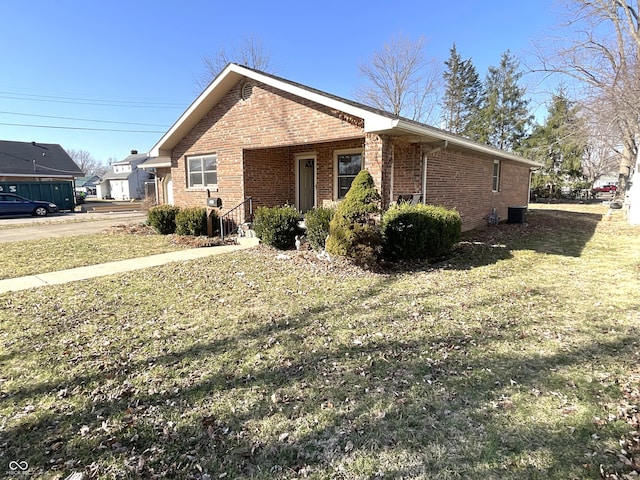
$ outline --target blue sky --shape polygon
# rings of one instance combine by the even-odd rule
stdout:
[[[259,37],[271,56],[276,75],[350,99],[361,81],[357,66],[399,33],[414,39],[424,36],[427,41],[426,54],[444,62],[454,41],[463,58],[471,57],[482,78],[490,65],[498,65],[501,53],[509,49],[519,57],[533,51],[532,43],[559,22],[559,11],[553,0],[518,2],[511,0],[459,0],[448,2],[428,0],[364,1],[256,1],[222,2],[215,0],[111,0],[102,2],[66,0],[24,0],[1,2],[0,13],[4,25],[0,32],[0,139],[60,144],[66,149],[87,150],[99,161],[124,158],[132,148],[146,153],[200,92],[195,80],[204,72],[203,57],[238,43],[245,36]],[[63,127],[47,128],[14,124]]]

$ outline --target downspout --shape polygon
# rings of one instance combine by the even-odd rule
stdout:
[[[393,190],[394,188],[395,166],[395,144],[392,144],[391,158],[390,173],[389,197],[388,204],[389,206],[393,202],[394,196]]]
[[[427,173],[428,157],[426,152],[423,152],[422,173],[422,203],[426,205],[426,198],[427,178]]]
[[[426,204],[427,175],[428,157],[427,152],[425,152],[423,154],[422,183],[422,190],[423,204]],[[448,140],[444,140],[443,144],[440,146],[432,149],[428,151],[428,153],[435,153],[439,151],[448,147]]]
[[[155,205],[160,205],[159,186],[157,170],[158,169],[154,169],[154,181],[155,189],[154,187],[155,193]]]

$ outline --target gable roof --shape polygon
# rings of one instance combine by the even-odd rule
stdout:
[[[147,153],[143,153],[141,154],[134,150],[127,157],[122,160],[114,162],[111,164],[108,170],[101,179],[102,182],[109,180],[125,180],[135,174],[137,168],[149,158]],[[115,172],[115,166],[129,166],[131,167],[129,171],[125,171]]]
[[[100,180],[100,183],[110,180],[127,180],[131,176],[135,174],[135,170],[119,172],[116,173],[114,168],[112,165],[109,170],[104,174]]]
[[[112,163],[112,165],[128,165],[135,166],[147,160],[149,157],[147,153],[137,153],[137,151],[132,151],[132,153],[122,160],[118,161]]]
[[[483,144],[473,141],[452,133],[343,98],[267,73],[231,63],[220,73],[186,110],[150,151],[149,157],[168,157],[175,146],[223,97],[227,92],[243,79],[250,79],[330,108],[364,119],[364,133],[372,133],[415,137],[419,143],[433,144],[435,148],[451,145],[463,149],[485,154],[535,167],[541,166],[541,164],[517,155]]]
[[[85,176],[76,178],[76,187],[93,186],[95,186],[100,181],[100,177],[96,175],[92,175],[94,176]]]
[[[0,175],[9,176],[44,177],[79,177],[84,175],[78,166],[59,144],[45,144],[33,142],[0,141]]]

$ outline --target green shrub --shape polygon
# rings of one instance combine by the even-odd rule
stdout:
[[[383,252],[386,257],[394,259],[426,259],[435,258],[447,254],[460,239],[462,222],[458,212],[441,207],[420,204],[416,205],[403,204],[393,206],[383,215],[381,227],[383,242]]]
[[[164,235],[175,233],[176,227],[176,216],[180,209],[178,207],[171,205],[158,205],[149,209],[147,218],[148,224],[161,234]]]
[[[295,243],[295,236],[301,234],[302,232],[299,226],[300,218],[299,212],[292,206],[283,206],[279,207],[259,207],[256,211],[254,217],[253,227],[257,237],[265,244],[280,249],[285,249],[292,248]]]
[[[380,196],[375,187],[373,179],[367,170],[361,170],[354,180],[344,199],[338,206],[335,214],[330,222],[329,233],[326,243],[326,251],[333,255],[346,256],[361,264],[370,266],[376,262],[380,251],[381,241],[380,230],[375,221],[375,216],[380,210],[379,204]]]
[[[330,222],[335,213],[335,209],[322,207],[318,207],[306,212],[305,217],[306,235],[307,239],[313,248],[317,250],[321,250],[325,248],[325,243],[329,233],[329,228]]]
[[[181,235],[202,236],[207,235],[207,227],[206,208],[202,207],[183,208],[177,213],[175,221],[176,223],[176,234]]]

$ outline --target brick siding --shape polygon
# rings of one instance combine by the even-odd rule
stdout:
[[[174,200],[177,205],[204,205],[207,193],[205,189],[187,189],[186,156],[216,153],[218,165],[218,189],[209,191],[212,196],[221,197],[226,208],[242,202],[245,197],[255,194],[259,195],[258,204],[268,204],[273,201],[295,204],[295,170],[293,156],[296,152],[313,151],[331,141],[336,145],[342,145],[344,139],[354,139],[357,145],[362,145],[363,129],[361,120],[282,92],[262,84],[254,84],[252,95],[246,100],[240,99],[240,91],[244,82],[240,82],[225,95],[174,149],[172,155],[172,171],[174,182]],[[333,175],[333,161],[324,155],[319,160],[318,179],[324,179],[326,171]],[[324,198],[328,193],[328,187],[323,180],[318,186],[318,196]]]
[[[500,191],[492,192],[493,157],[449,148],[429,154],[429,147],[404,138],[364,133],[362,120],[253,81],[252,95],[244,101],[240,95],[244,82],[240,82],[218,102],[174,148],[171,155],[174,203],[180,206],[205,206],[207,193],[223,199],[223,210],[231,208],[249,196],[253,197],[253,207],[296,204],[296,155],[308,153],[316,157],[316,205],[327,205],[335,201],[335,152],[341,150],[362,149],[365,167],[371,173],[383,199],[383,206],[388,206],[399,195],[422,193],[422,154],[427,151],[427,203],[455,208],[460,212],[465,230],[486,225],[486,218],[494,207],[502,219],[506,219],[508,206],[528,204],[528,167],[509,161],[501,161]],[[218,189],[187,189],[186,158],[191,155],[213,154],[217,154],[218,172]]]

